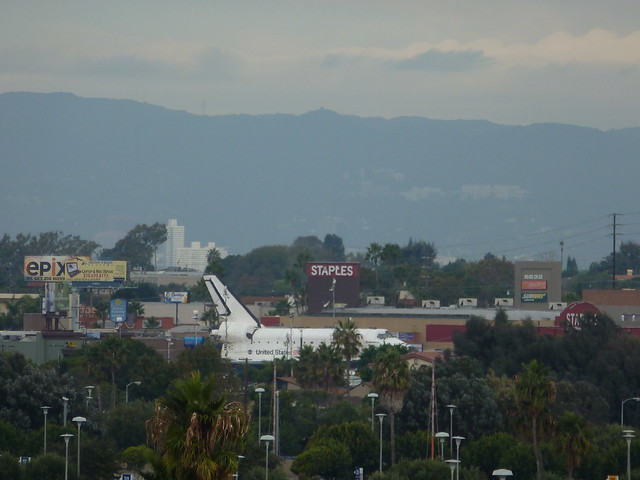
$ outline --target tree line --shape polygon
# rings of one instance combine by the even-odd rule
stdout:
[[[306,265],[310,262],[356,262],[361,265],[360,272],[361,291],[368,294],[384,296],[389,304],[393,304],[400,290],[408,290],[418,299],[439,299],[443,305],[454,304],[461,296],[478,298],[479,305],[493,307],[493,298],[509,296],[514,290],[513,262],[488,252],[481,260],[471,262],[460,258],[444,265],[437,262],[437,249],[433,243],[410,238],[406,244],[372,242],[364,252],[346,252],[342,238],[334,234],[327,234],[322,240],[315,236],[300,236],[289,245],[261,246],[243,255],[231,255],[222,259],[217,249],[209,252],[207,272],[224,276],[227,284],[241,296],[271,296],[294,295],[304,306],[306,293]],[[129,269],[154,270],[156,249],[167,239],[166,225],[160,223],[136,225],[110,249],[101,248],[97,243],[59,232],[47,232],[36,235],[18,234],[13,238],[5,233],[0,239],[0,290],[14,293],[35,291],[24,284],[22,270],[24,256],[33,255],[84,255],[96,258],[127,261]],[[580,270],[575,259],[569,256],[563,266],[563,301],[580,300],[583,288],[611,288],[614,263],[618,274],[625,274],[627,270],[640,271],[640,244],[631,241],[621,243],[614,260],[612,254],[590,264],[587,268]],[[160,293],[156,285],[128,282],[127,287],[135,286],[139,290],[136,297],[144,301],[157,298]],[[206,289],[201,285],[190,290],[196,300],[206,298]],[[640,283],[637,279],[617,283],[617,288],[634,288]]]

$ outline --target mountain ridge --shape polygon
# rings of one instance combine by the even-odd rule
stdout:
[[[4,207],[0,222],[8,234],[57,230],[80,235],[108,246],[136,224],[177,218],[187,231],[187,241],[213,241],[237,254],[265,244],[287,244],[300,235],[340,234],[348,247],[363,249],[372,242],[404,244],[409,238],[433,241],[442,256],[479,256],[486,244],[494,254],[517,251],[517,256],[549,255],[562,239],[580,233],[570,229],[528,247],[525,238],[576,223],[575,218],[595,218],[625,209],[637,202],[634,184],[640,170],[635,160],[640,152],[640,127],[604,130],[565,124],[500,125],[486,120],[441,120],[419,117],[356,117],[321,108],[300,115],[284,114],[203,116],[131,100],[87,99],[68,93],[0,93],[0,156],[6,176],[0,194]],[[567,254],[595,262],[610,252],[611,246],[597,238],[598,248],[572,252],[572,245],[595,240],[589,236],[566,241]]]

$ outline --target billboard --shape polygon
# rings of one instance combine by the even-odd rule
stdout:
[[[515,262],[514,267],[514,282],[515,292],[513,300],[515,308],[523,308],[535,310],[548,310],[550,303],[561,302],[561,262],[553,261],[526,261],[522,262]]]
[[[307,264],[308,286],[308,313],[318,313],[330,311],[335,312],[336,308],[344,307],[351,308],[358,307],[360,302],[359,269],[359,264],[355,263],[331,262],[313,262]]]
[[[54,256],[25,256],[23,272],[25,281],[32,282],[66,282],[70,280],[67,274],[67,264],[71,263],[75,265],[77,262],[90,261],[90,257],[83,257],[60,255]]]
[[[188,296],[189,296],[188,292],[164,292],[163,297],[163,303],[173,303],[178,304],[183,303],[188,303]]]
[[[126,281],[127,261],[91,261],[89,257],[65,256],[26,256],[24,260],[24,280],[30,282],[60,283],[72,282],[77,286],[82,286],[83,283],[91,284],[114,283]]]

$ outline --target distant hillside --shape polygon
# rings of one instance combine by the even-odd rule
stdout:
[[[337,233],[348,247],[366,248],[372,241],[406,243],[410,238],[434,241],[441,255],[478,255],[490,251],[506,257],[558,250],[556,238],[526,236],[515,244],[529,250],[513,251],[513,238],[620,211],[637,210],[640,142],[640,129],[605,131],[559,124],[505,126],[483,121],[443,121],[409,117],[391,119],[354,117],[322,109],[301,115],[246,115],[200,116],[125,100],[87,99],[68,94],[5,93],[0,95],[0,159],[2,164],[0,233],[36,232],[59,230],[108,245],[138,223],[150,223],[175,218],[187,228],[187,241],[213,241],[237,254],[265,244],[288,244],[299,235]],[[570,238],[571,228],[556,235],[566,237],[567,254],[585,261],[597,261],[610,252],[610,232],[604,230],[595,237]],[[494,240],[502,238],[512,240],[504,245]]]

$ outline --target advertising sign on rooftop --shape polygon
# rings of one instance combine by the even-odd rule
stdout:
[[[78,262],[89,261],[90,257],[83,257],[60,255],[54,256],[26,256],[24,259],[24,266],[23,270],[24,276],[24,280],[30,282],[65,282],[69,281],[68,270],[68,264],[72,264],[75,273],[75,266]]]
[[[93,284],[114,283],[126,281],[127,261],[91,261],[89,257],[65,256],[29,256],[24,258],[24,280],[30,282],[60,283],[73,282],[76,286],[84,283]]]
[[[164,292],[163,299],[163,303],[188,303],[188,292]]]

